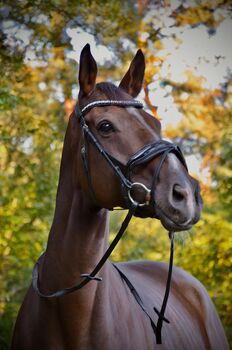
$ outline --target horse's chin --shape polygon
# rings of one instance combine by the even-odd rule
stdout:
[[[193,225],[191,224],[178,225],[168,218],[160,218],[161,223],[165,229],[169,231],[176,232],[187,231],[191,229]]]
[[[176,232],[186,231],[191,229],[193,225],[193,224],[192,220],[186,220],[185,222],[179,223],[178,223],[168,216],[162,211],[160,212],[158,209],[157,213],[157,217],[160,221],[164,228],[169,231]]]
[[[180,223],[180,224],[175,222],[169,217],[162,212],[158,210],[154,211],[154,208],[148,207],[137,207],[136,211],[134,216],[141,218],[155,218],[159,220],[164,228],[169,231],[177,232],[190,230],[192,228],[193,224],[192,222],[187,221],[184,223]]]

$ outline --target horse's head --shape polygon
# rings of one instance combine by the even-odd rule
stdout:
[[[172,144],[162,140],[160,130],[160,122],[153,116],[143,110],[141,105],[134,100],[141,90],[143,81],[145,65],[143,53],[139,50],[131,63],[129,69],[118,87],[110,83],[100,83],[96,84],[97,66],[95,61],[91,54],[89,45],[86,45],[81,54],[80,63],[79,80],[80,88],[78,104],[74,113],[73,121],[78,118],[80,123],[79,150],[78,155],[80,163],[77,176],[82,187],[99,207],[110,208],[117,206],[127,208],[133,203],[139,204],[136,210],[136,216],[158,218],[166,229],[176,231],[188,229],[199,220],[202,203],[198,182],[189,175],[186,165],[180,150]]]

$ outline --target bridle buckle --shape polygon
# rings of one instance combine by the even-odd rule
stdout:
[[[151,197],[151,190],[147,188],[144,184],[137,182],[135,182],[131,184],[131,186],[128,191],[128,197],[132,204],[138,207],[142,207],[146,205],[149,205]],[[133,187],[141,187],[145,192],[145,201],[141,203],[135,200],[132,196],[131,190],[132,192]]]

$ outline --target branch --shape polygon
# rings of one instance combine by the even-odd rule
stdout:
[[[158,107],[153,105],[151,102],[149,95],[149,92],[148,85],[145,81],[144,85],[145,99],[145,101],[147,106],[148,106],[155,118],[160,119],[158,116],[157,111]]]

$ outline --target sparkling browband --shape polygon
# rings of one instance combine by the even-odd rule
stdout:
[[[81,113],[84,114],[94,107],[113,106],[128,107],[143,108],[143,103],[139,102],[141,101],[133,100],[111,100],[98,100],[100,101],[95,101],[88,104],[82,109],[81,108]]]

